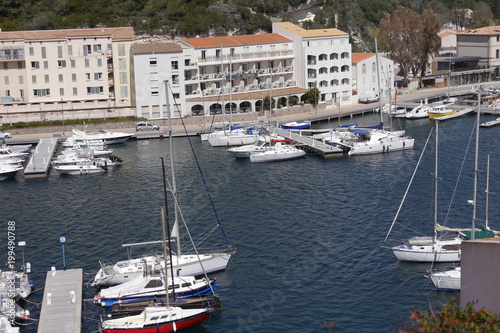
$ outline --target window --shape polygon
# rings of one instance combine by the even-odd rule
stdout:
[[[319,57],[319,61],[324,61],[328,59],[328,56],[325,54],[321,54]]]
[[[77,88],[75,87],[74,86],[72,90],[73,92],[73,96],[77,96],[78,94]]]
[[[58,58],[62,58],[63,57],[62,46],[57,46]]]
[[[66,68],[66,61],[64,60],[58,60],[58,68]]]
[[[72,45],[68,45],[68,54],[71,58],[73,55],[73,50]]]
[[[118,44],[118,56],[123,56],[127,55],[125,53],[125,44]]]
[[[10,91],[11,90],[5,90],[5,96],[11,96]]]
[[[32,75],[32,83],[35,84],[37,83],[37,80],[36,75]]]
[[[216,49],[216,58],[219,59],[221,55],[221,50],[220,49]]]
[[[121,98],[128,98],[128,91],[127,86],[121,86],[120,88]]]
[[[42,58],[45,59],[46,57],[46,49],[45,47],[41,47]]]
[[[171,68],[175,70],[178,70],[178,61],[171,61]]]
[[[50,83],[50,80],[49,75],[44,75],[45,84],[46,83]]]
[[[86,56],[92,54],[91,45],[83,45],[83,52],[84,56]]]
[[[59,74],[58,77],[59,83],[63,83],[64,82],[63,79],[63,74]]]
[[[10,77],[6,76],[4,78],[4,83],[5,85],[9,85],[9,78]]]
[[[159,88],[157,87],[152,87],[151,90],[151,96],[158,96],[159,94]]]
[[[337,53],[333,53],[331,54],[330,55],[330,60],[334,60],[338,59],[338,55]]]
[[[201,58],[204,60],[206,60],[206,51],[204,50],[205,51],[201,51]]]
[[[90,60],[86,58],[85,61],[85,67],[88,67],[86,68],[90,67]]]
[[[345,65],[341,67],[341,72],[344,72],[349,71],[349,66],[347,65]]]
[[[39,69],[40,67],[39,61],[32,61],[31,64],[31,69]]]
[[[190,64],[190,59],[185,59],[185,66],[189,66]]]
[[[72,82],[77,82],[77,80],[76,73],[72,73]]]
[[[102,48],[101,44],[94,44],[93,47],[93,51],[96,53],[101,53],[102,49]]]
[[[23,62],[17,62],[17,67],[18,69],[22,69],[23,67]]]
[[[230,56],[233,57],[235,56],[235,50],[236,49],[232,48],[230,50]],[[275,45],[271,46],[271,47],[275,47],[273,46]]]
[[[30,56],[34,56],[34,48],[33,47],[29,47],[29,54]]]
[[[35,97],[39,97],[50,96],[50,89],[34,89],[33,92],[33,96]]]
[[[120,84],[127,84],[128,82],[127,77],[127,73],[125,72],[120,72],[119,75]]]
[[[90,73],[86,73],[85,76],[86,76],[86,80],[89,81],[90,81],[91,76]]]
[[[94,73],[94,80],[102,80],[102,73]]]
[[[19,75],[19,84],[24,84],[24,76],[23,75]]]
[[[102,67],[102,60],[103,59],[99,58],[97,60],[97,65],[98,67]]]
[[[150,58],[149,64],[151,65],[149,66],[157,66],[157,59],[155,58]]]
[[[126,59],[124,58],[119,58],[119,70],[126,70]]]
[[[497,49],[496,52],[496,59],[499,59],[500,55],[500,50]]]
[[[8,63],[6,62],[3,63],[3,68],[4,70],[8,70]]]
[[[175,84],[179,84],[179,75],[172,75],[172,83]]]
[[[70,60],[71,68],[76,68],[76,61],[73,59]]]
[[[64,96],[64,88],[59,88],[59,94],[60,96]]]
[[[97,86],[99,87],[87,87],[87,94],[100,94],[104,92],[102,91],[104,91],[102,86]]]
[[[43,63],[44,67],[44,69],[48,69],[49,67],[48,61],[44,61]]]
[[[362,74],[365,75],[366,75],[366,64],[363,64],[362,67]]]

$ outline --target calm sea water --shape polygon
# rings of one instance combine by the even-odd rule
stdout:
[[[411,309],[426,310],[429,304],[435,308],[460,294],[452,292],[438,292],[424,275],[430,266],[426,264],[398,263],[389,251],[380,250],[433,123],[427,120],[405,121],[393,121],[394,129],[404,128],[416,140],[415,149],[409,151],[325,160],[312,156],[288,162],[257,164],[232,159],[224,148],[214,148],[196,138],[191,139],[216,207],[229,241],[237,250],[226,271],[215,274],[218,279],[217,290],[223,301],[222,317],[213,317],[209,323],[187,332],[329,332],[330,320],[336,324],[334,332],[393,332],[407,319]],[[38,318],[46,272],[52,266],[62,269],[60,236],[66,236],[66,264],[68,268],[83,268],[85,281],[90,280],[99,267],[99,260],[121,260],[126,258],[126,251],[120,244],[161,239],[160,209],[164,202],[160,156],[168,157],[168,140],[143,140],[114,146],[115,154],[124,160],[121,166],[106,174],[83,176],[61,176],[54,172],[45,180],[27,181],[21,177],[0,183],[2,203],[0,228],[5,228],[0,242],[6,261],[7,221],[16,221],[17,239],[27,241],[23,254],[33,264],[31,276],[38,288],[24,305]],[[473,212],[466,201],[473,198],[473,148],[467,154],[460,183],[455,184],[472,133],[475,115],[442,123],[440,127],[440,222],[445,218],[454,188],[458,188],[449,216],[448,226],[470,227]],[[184,215],[195,238],[212,229],[216,222],[186,137],[174,139],[178,189]],[[433,200],[434,138],[432,138],[390,239],[391,245],[408,236],[432,234]],[[491,226],[498,229],[499,199],[496,189],[500,188],[498,143],[499,127],[480,130],[481,145],[478,205],[478,221],[483,224],[487,152],[492,155],[490,208]],[[83,332],[97,332],[100,309],[89,302],[84,302]],[[363,117],[343,119],[343,123],[376,124],[378,115],[369,114]],[[222,246],[224,241],[218,230],[200,250]],[[22,332],[36,332],[37,322],[33,320]],[[97,291],[89,287],[84,290],[84,298],[92,298]],[[324,128],[338,124],[324,122],[314,126]],[[144,248],[133,250],[138,255],[151,250]],[[482,122],[493,119],[484,115]]]

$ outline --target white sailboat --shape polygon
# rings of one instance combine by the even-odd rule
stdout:
[[[274,146],[270,146],[268,150],[260,152],[254,152],[250,154],[250,163],[258,163],[269,162],[282,161],[304,157],[306,156],[306,152],[298,148],[293,145],[284,145],[278,142]]]
[[[414,139],[400,134],[400,132],[394,132],[382,130],[378,131],[371,131],[367,140],[353,143],[349,151],[348,155],[361,155],[381,153],[385,153],[409,149],[413,149],[414,143]],[[376,59],[377,68],[379,68],[378,61],[378,52],[376,40],[375,39]],[[378,87],[380,92],[380,83],[379,72],[377,69]],[[380,112],[381,121],[381,125],[383,125],[383,112]],[[382,110],[382,102],[379,98],[379,110]]]
[[[401,245],[390,248],[398,260],[403,261],[426,262],[456,262],[460,261],[460,247],[462,239],[459,235],[448,237],[438,237],[436,228],[437,222],[438,192],[438,135],[439,120],[436,120],[436,142],[434,182],[434,220],[433,224],[434,236],[416,237],[411,238]],[[397,214],[385,239],[386,241],[396,220]],[[402,204],[401,202],[400,209]]]
[[[172,265],[175,271],[174,276],[198,276],[208,273],[224,270],[235,250],[228,244],[228,249],[224,251],[212,253],[192,253],[186,254],[182,252],[179,229],[179,220],[184,221],[175,195],[176,188],[175,173],[173,161],[173,144],[172,133],[170,123],[170,110],[169,113],[169,138],[172,174],[172,188],[174,200],[175,211],[175,219],[171,237],[176,241],[176,252],[168,266]],[[114,264],[102,264],[93,281],[93,286],[110,286],[120,284],[131,280],[143,274],[144,270],[158,273],[164,269],[165,262],[161,255],[150,255],[137,258],[120,261]],[[157,244],[162,241],[151,241],[153,242],[130,244],[122,245],[128,247],[150,244]],[[168,96],[168,89],[166,89],[167,93],[167,106],[169,105]],[[219,228],[221,226],[218,219]]]

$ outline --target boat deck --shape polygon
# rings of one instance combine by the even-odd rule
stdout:
[[[438,119],[438,120],[442,121],[455,118],[460,117],[464,115],[468,114],[474,111],[476,109],[472,108],[466,108],[464,109],[451,114],[435,118],[431,118],[429,119],[434,120]]]
[[[48,172],[51,165],[51,162],[58,143],[58,138],[40,138],[40,139],[30,160],[24,172],[25,178],[43,178],[48,176]]]
[[[277,128],[272,131],[275,132],[279,135],[284,137],[288,139],[292,139],[298,143],[297,146],[307,152],[307,153],[316,154],[325,159],[340,157],[344,155],[344,150],[337,147],[332,146],[306,136],[302,136],[300,130],[293,130]]]
[[[42,306],[37,333],[49,332],[81,332],[82,296],[82,288],[83,272],[81,268],[80,269],[58,270],[48,271],[46,279]]]

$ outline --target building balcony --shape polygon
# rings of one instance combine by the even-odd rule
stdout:
[[[270,51],[258,52],[238,53],[232,56],[228,55],[220,56],[210,56],[203,59],[203,58],[198,59],[198,62],[202,64],[212,64],[229,63],[230,60],[232,63],[239,62],[246,62],[254,60],[262,59],[279,58],[293,58],[293,50],[284,50],[282,51]]]

